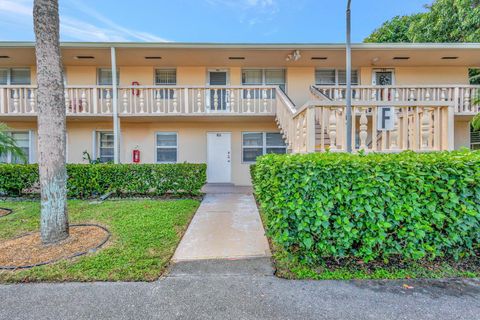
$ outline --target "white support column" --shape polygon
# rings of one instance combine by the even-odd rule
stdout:
[[[454,142],[454,121],[455,123],[454,117],[455,111],[454,107],[450,105],[447,109],[447,138],[448,136],[447,145],[447,150],[451,151],[455,149]]]
[[[118,104],[117,79],[116,58],[116,54],[115,47],[111,47],[111,58],[112,80],[112,101],[113,114],[114,148],[114,163],[116,164],[120,163],[120,121],[118,115]]]
[[[307,153],[310,153],[315,152],[316,135],[315,116],[316,111],[316,107],[311,107],[306,110],[306,131],[307,129],[306,136],[306,149]]]

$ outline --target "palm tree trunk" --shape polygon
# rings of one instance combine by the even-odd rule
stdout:
[[[34,29],[36,40],[36,46],[37,81],[38,87],[37,95],[38,107],[38,155],[41,196],[41,236],[43,244],[51,244],[67,238],[69,234],[66,200],[66,168],[65,164],[66,132],[66,115],[62,65],[59,41],[59,23],[58,0],[35,0],[33,10]]]

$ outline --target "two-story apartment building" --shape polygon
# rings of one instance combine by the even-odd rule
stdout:
[[[471,146],[469,121],[480,108],[472,102],[480,87],[469,84],[468,69],[480,66],[480,44],[353,44],[352,100],[354,121],[351,132],[346,133],[345,116],[345,46],[337,44],[197,44],[175,43],[61,43],[65,74],[65,106],[67,114],[67,160],[72,163],[83,163],[85,150],[94,159],[124,163],[202,162],[208,164],[208,182],[250,184],[248,168],[258,155],[267,153],[341,151],[345,150],[346,135],[351,133],[355,151],[362,149],[368,152],[396,152],[408,149],[419,151],[448,150]],[[36,79],[34,43],[2,42],[0,46],[0,122],[4,122],[12,129],[11,134],[24,149],[31,163],[36,161]],[[0,155],[0,162],[19,161],[8,154]],[[387,119],[381,111],[389,106]],[[385,119],[390,121],[389,129],[385,127]]]

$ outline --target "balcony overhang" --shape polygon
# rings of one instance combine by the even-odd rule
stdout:
[[[115,47],[117,51],[117,66],[197,66],[216,67],[220,66],[263,67],[309,67],[340,67],[344,66],[345,45],[341,44],[226,44],[216,43],[100,43],[66,42],[61,44],[64,65],[95,66],[104,66],[110,64],[110,47]],[[352,61],[354,67],[370,66],[379,67],[416,66],[453,66],[480,67],[480,44],[476,43],[444,44],[428,44],[424,43],[406,44],[369,44],[362,43],[352,45]],[[0,54],[11,58],[0,60],[1,66],[35,65],[34,42],[0,42]],[[300,50],[301,58],[297,61],[287,61],[286,57],[294,50]],[[90,56],[94,59],[78,59],[78,56]],[[408,59],[395,59],[395,57],[408,57]],[[456,59],[441,59],[445,57],[456,57]],[[154,56],[162,59],[145,59]],[[229,59],[232,57],[241,57],[244,59]],[[323,59],[314,59],[319,57]]]

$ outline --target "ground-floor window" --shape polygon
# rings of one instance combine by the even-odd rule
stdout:
[[[30,162],[29,156],[30,154],[31,134],[27,131],[16,131],[14,132],[7,132],[7,134],[11,136],[15,141],[17,146],[21,148],[28,162]],[[24,163],[23,159],[8,152],[0,155],[0,163],[11,163],[15,164]]]
[[[109,162],[113,162],[114,160],[114,136],[113,132],[98,132],[97,134],[98,148],[97,153],[98,151],[98,159],[103,163]]]
[[[470,141],[471,144],[470,149],[473,150],[480,150],[480,131],[473,131],[471,132]]]
[[[281,134],[280,133],[260,132],[243,132],[242,135],[242,162],[255,162],[257,157],[269,153],[273,153],[282,154],[286,153],[286,145]]]
[[[175,132],[157,132],[156,135],[156,163],[177,163],[178,145],[178,134]]]

